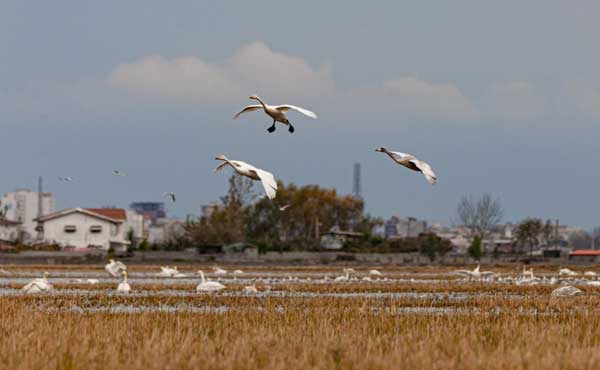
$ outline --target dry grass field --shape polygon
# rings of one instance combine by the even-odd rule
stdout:
[[[112,294],[114,284],[102,283],[82,293],[76,293],[84,285],[55,284],[55,293],[39,295],[5,294],[0,296],[0,369],[308,369],[600,369],[600,288],[581,286],[585,294],[577,297],[550,298],[551,286],[519,286],[455,281],[451,279],[440,283],[424,283],[417,281],[327,284],[301,282],[272,285],[274,294],[245,295],[240,293],[243,283],[231,281],[225,291],[214,294],[193,293],[194,285],[179,283],[169,286],[169,290],[190,293],[184,295],[136,294],[127,296]],[[164,287],[158,282],[132,288],[139,293],[160,292]],[[432,273],[431,269],[413,270],[415,280],[423,273]],[[15,283],[7,282],[1,285],[5,291],[11,291]],[[401,270],[389,270],[385,275],[406,274]]]

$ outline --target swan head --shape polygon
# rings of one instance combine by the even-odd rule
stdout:
[[[45,278],[49,277],[49,272],[44,272],[43,275],[44,279]]]
[[[124,269],[121,273],[122,276],[125,277],[127,276],[127,273]]]
[[[385,148],[381,147],[377,148],[374,150],[377,152],[385,152],[386,150]]]
[[[250,99],[259,100],[260,98],[256,95],[252,95],[248,98]]]
[[[224,161],[228,159],[224,156],[225,155],[220,154],[216,156],[215,159],[216,160],[222,160]]]
[[[114,259],[110,259],[109,261],[110,263],[114,263],[115,262]]]

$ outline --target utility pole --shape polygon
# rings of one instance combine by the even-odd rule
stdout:
[[[43,215],[43,181],[41,176],[39,176],[38,179],[38,200],[37,219],[38,219],[36,228],[37,234],[37,240],[39,241],[43,240],[43,224],[40,220],[40,219]]]

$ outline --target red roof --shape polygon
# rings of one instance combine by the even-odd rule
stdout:
[[[575,250],[570,252],[570,256],[600,256],[600,250]]]
[[[126,220],[126,213],[124,209],[118,208],[86,208],[86,210],[103,216],[117,220]]]

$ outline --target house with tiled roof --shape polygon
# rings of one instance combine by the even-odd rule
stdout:
[[[48,243],[54,243],[66,247],[85,248],[92,247],[107,249],[111,246],[117,250],[122,249],[129,245],[128,234],[130,230],[134,229],[133,223],[142,222],[141,217],[133,213],[129,213],[119,208],[71,208],[45,215],[36,220],[42,224],[44,241]]]

